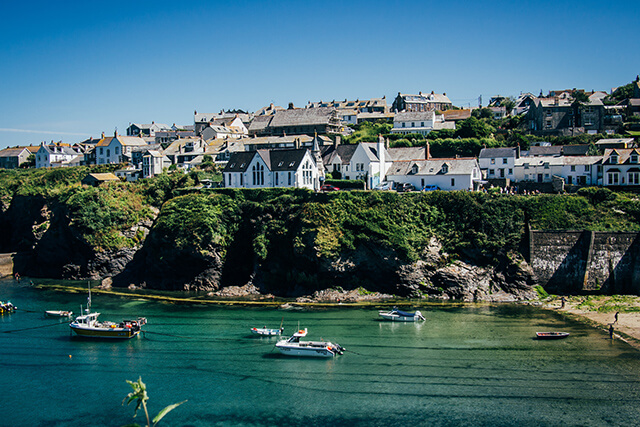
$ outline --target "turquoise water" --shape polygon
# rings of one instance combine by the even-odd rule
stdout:
[[[420,324],[380,323],[374,309],[296,310],[214,307],[168,304],[100,295],[93,296],[94,307],[105,321],[140,315],[148,317],[145,336],[127,341],[87,341],[71,338],[67,323],[42,317],[44,309],[68,309],[77,312],[87,296],[30,289],[24,282],[0,281],[0,300],[10,299],[21,311],[0,317],[0,373],[5,385],[0,405],[2,426],[119,426],[132,422],[133,407],[120,405],[131,389],[125,381],[141,377],[148,387],[151,417],[168,404],[188,399],[186,403],[167,415],[161,424],[170,426],[319,425],[595,425],[640,425],[640,353],[622,342],[609,340],[605,332],[567,321],[552,313],[527,306],[464,307],[442,306],[422,310],[428,320]],[[309,329],[308,338],[331,340],[351,350],[334,359],[300,359],[281,356],[272,348],[277,339],[251,336],[250,327],[278,327],[283,318],[286,333],[303,326]],[[563,330],[572,333],[568,340],[538,341],[532,338],[538,330]],[[143,424],[143,413],[134,420]]]

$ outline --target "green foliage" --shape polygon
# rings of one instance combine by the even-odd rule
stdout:
[[[147,427],[155,426],[161,419],[171,411],[186,402],[186,400],[181,402],[169,405],[160,411],[151,422],[154,424],[150,424],[147,403],[149,397],[147,393],[146,386],[140,378],[135,382],[127,380],[125,381],[134,389],[123,400],[122,405],[126,401],[128,406],[131,402],[136,402],[136,406],[134,410],[134,418],[135,418],[140,407],[142,407],[145,413],[147,423]],[[139,426],[136,424],[131,424],[128,426]]]
[[[545,299],[549,297],[549,295],[543,287],[539,285],[535,285],[534,288],[537,293],[539,299]]]
[[[363,122],[354,126],[355,132],[348,136],[344,137],[343,143],[348,144],[357,144],[361,142],[377,142],[378,138],[378,135],[387,135],[391,130],[393,124],[385,123],[379,123]]]
[[[463,120],[457,123],[455,133],[456,137],[467,138],[486,138],[491,136],[495,130],[493,127],[475,117],[470,117],[469,119]]]
[[[334,180],[330,179],[326,179],[324,182],[327,184],[335,186],[341,189],[355,189],[364,190],[364,180],[340,180],[338,179]]]
[[[577,194],[588,199],[592,204],[596,205],[603,202],[607,201],[611,201],[616,199],[616,194],[607,188],[599,187],[585,187],[578,190]]]

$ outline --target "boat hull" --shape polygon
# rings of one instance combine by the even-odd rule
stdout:
[[[69,311],[45,311],[45,316],[50,317],[62,317],[66,318],[70,317],[74,314],[73,313]]]
[[[418,318],[418,316],[402,316],[397,314],[386,313],[380,312],[379,315],[383,320],[385,320],[403,322],[415,322],[423,319]]]
[[[565,332],[536,332],[536,335],[537,339],[546,340],[554,340],[561,339],[565,338],[569,336],[569,333]]]
[[[276,345],[281,354],[288,356],[305,357],[310,357],[331,358],[336,355],[330,350],[326,348],[300,347],[294,346],[280,345]]]
[[[252,328],[251,331],[253,334],[267,336],[272,336],[281,335],[282,330],[278,329],[272,329],[256,328]]]
[[[140,331],[139,330],[135,331],[127,328],[85,328],[74,325],[70,325],[71,329],[75,332],[77,336],[87,338],[112,339],[129,339],[138,335]]]

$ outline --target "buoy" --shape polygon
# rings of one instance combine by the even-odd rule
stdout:
[[[72,358],[72,355],[69,355],[69,358]]]

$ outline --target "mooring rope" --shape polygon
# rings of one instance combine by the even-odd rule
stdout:
[[[50,324],[32,327],[26,328],[17,329],[2,331],[2,333],[9,333],[18,332],[43,328],[59,325],[68,325],[68,323],[64,322],[59,322],[51,324]]]

